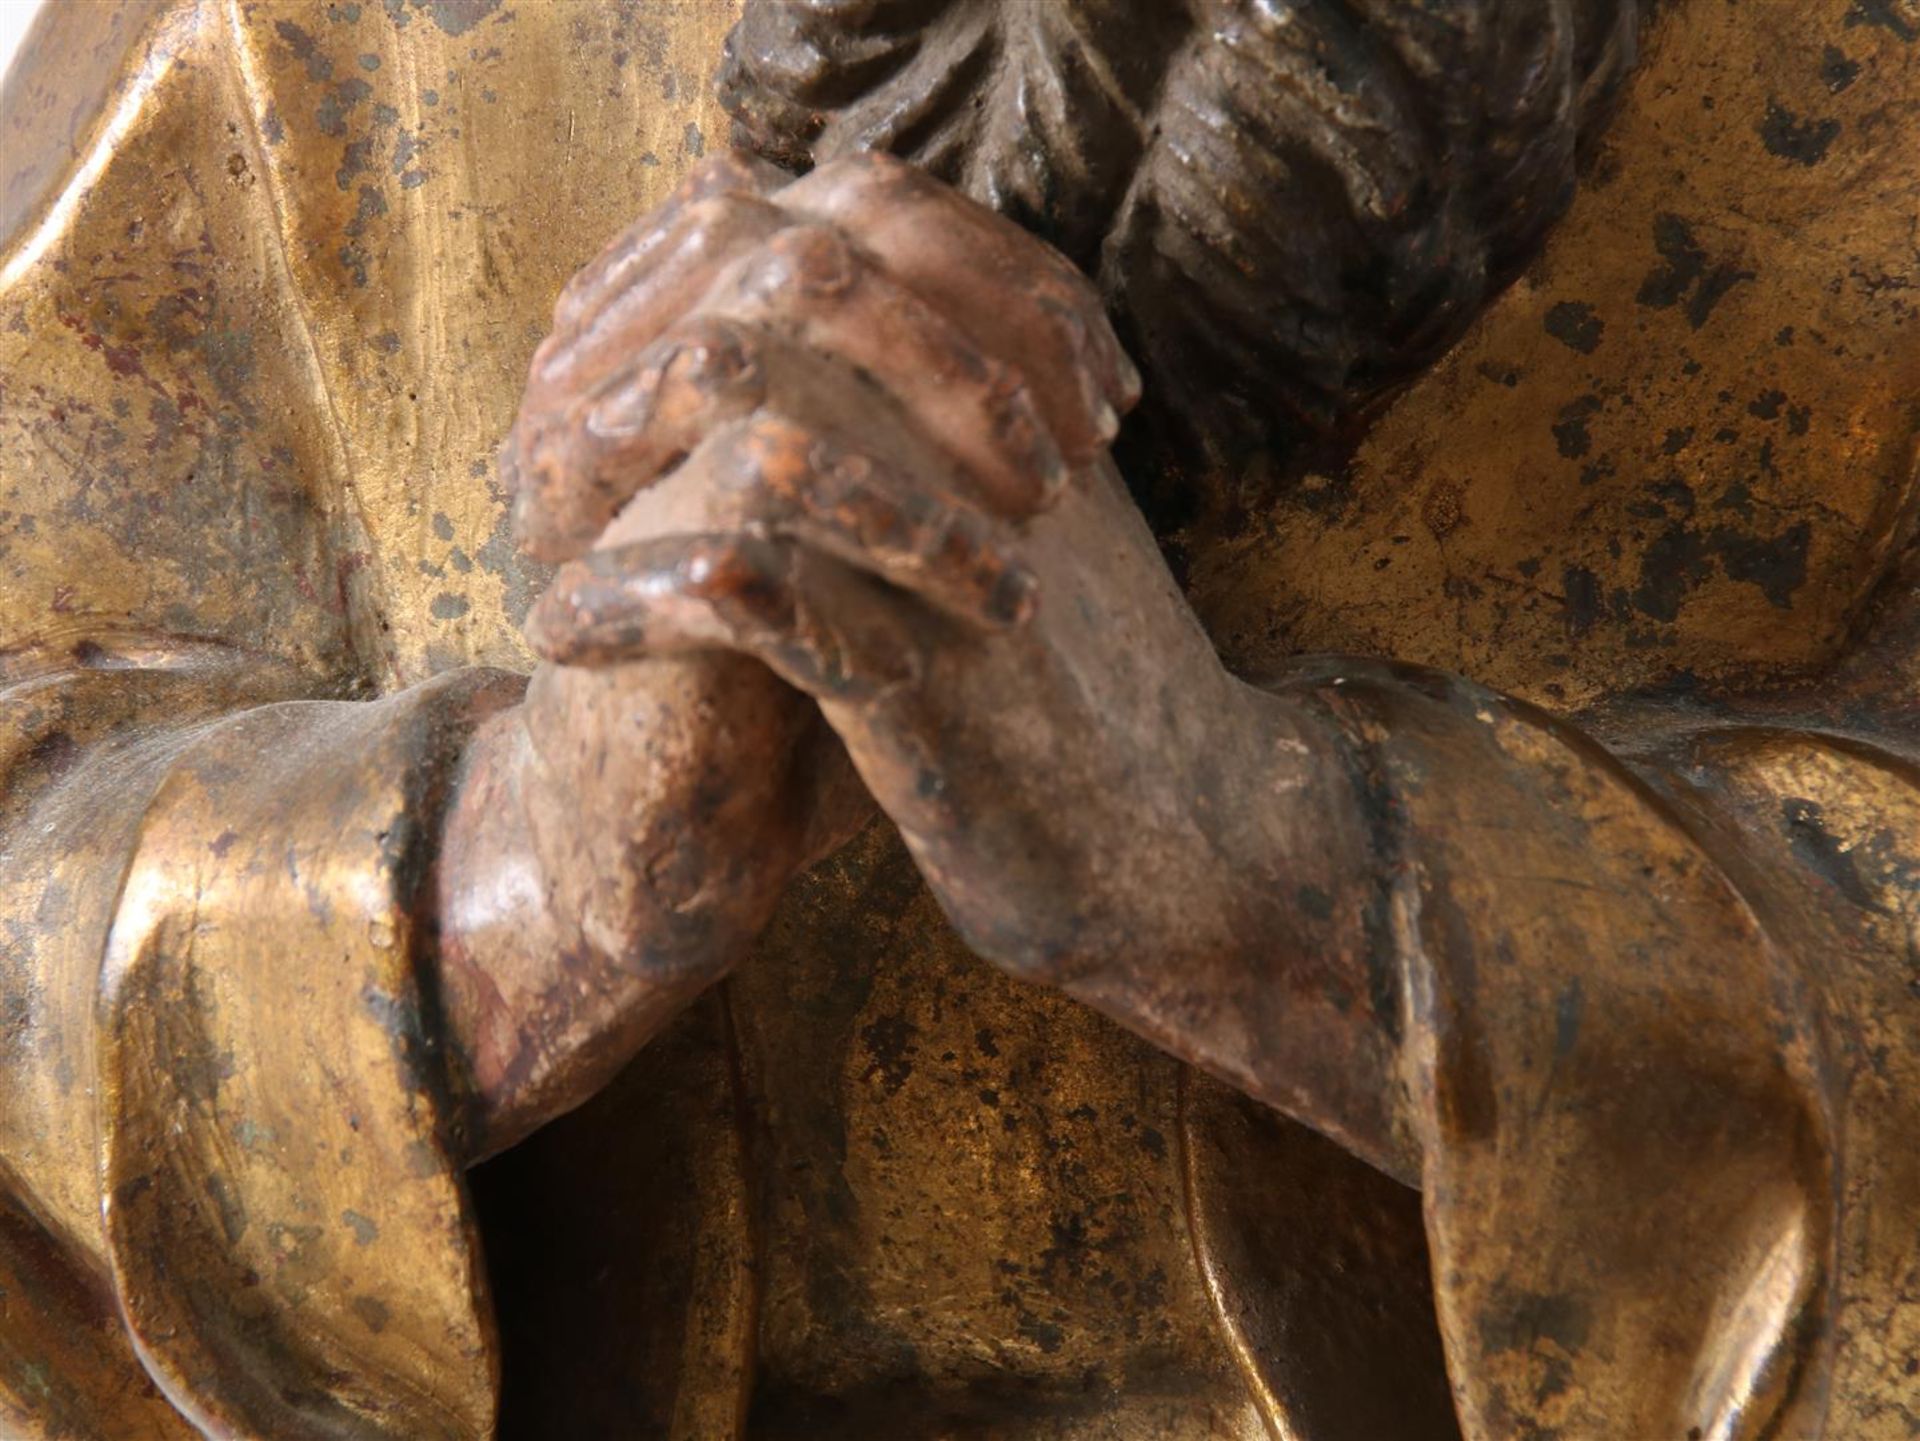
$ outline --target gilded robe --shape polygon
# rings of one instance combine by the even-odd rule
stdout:
[[[1920,1422],[1920,612],[1914,600],[1916,329],[1920,25],[1897,6],[1678,7],[1662,19],[1587,189],[1530,272],[1375,427],[1331,511],[1314,481],[1192,573],[1194,600],[1230,658],[1325,709],[1349,734],[1379,834],[1381,986],[1396,995],[1426,1164],[1418,1196],[1065,1001],[1015,985],[965,954],[884,829],[801,881],[750,963],[587,1107],[472,1173],[438,1065],[425,880],[462,736],[519,692],[521,619],[542,578],[514,555],[492,462],[559,285],[726,130],[706,86],[733,8],[719,0],[631,7],[480,0],[139,0],[50,10],[9,86],[0,213],[0,1190],[0,1413],[11,1431],[50,1436],[894,1435],[905,1413],[925,1436],[1436,1436],[1744,1436],[1910,1437]],[[1299,650],[1393,655],[1470,678],[1363,662],[1283,662]]]

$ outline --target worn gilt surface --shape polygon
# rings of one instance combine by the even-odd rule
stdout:
[[[1456,6],[1226,0],[53,0],[8,80],[0,132],[0,1432],[37,1438],[915,1437],[1062,1441],[1910,1439],[1920,1428],[1920,19],[1912,0],[1469,0]]]

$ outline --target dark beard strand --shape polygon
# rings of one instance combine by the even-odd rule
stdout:
[[[1147,400],[1126,449],[1152,453],[1129,471],[1157,528],[1174,529],[1338,457],[1373,405],[1448,347],[1527,258],[1571,197],[1579,153],[1602,124],[1636,51],[1636,0],[1463,0],[1443,8],[1403,0],[750,0],[727,45],[718,83],[739,143],[796,170],[853,150],[886,149],[909,158],[1048,239],[1098,279],[1122,339],[1145,372]]]

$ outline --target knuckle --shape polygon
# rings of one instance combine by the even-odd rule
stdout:
[[[865,453],[851,448],[830,435],[820,435],[813,438],[808,451],[808,462],[812,471],[836,490],[870,490],[878,477],[878,468],[872,458]]]
[[[676,577],[684,594],[714,602],[725,602],[753,594],[768,580],[764,558],[753,541],[741,536],[705,537],[690,544],[676,568]]]
[[[553,320],[555,331],[536,353],[536,369],[551,361],[552,351],[558,344],[560,331],[572,328],[577,325],[599,292],[610,263],[608,256],[604,254],[571,277],[561,289],[554,305]]]
[[[826,442],[817,432],[785,415],[772,411],[755,415],[739,438],[736,460],[744,479],[774,498],[790,502],[803,498],[816,471],[816,451]]]
[[[616,443],[643,433],[653,416],[662,373],[658,365],[642,368],[638,375],[624,374],[587,398],[579,408],[581,426],[585,434],[600,442]]]
[[[687,249],[692,257],[710,256],[727,248],[741,231],[766,229],[783,222],[782,212],[757,196],[737,191],[727,191],[700,197],[688,206],[683,217]]]
[[[821,168],[822,174],[831,177],[852,177],[899,180],[919,174],[915,167],[892,152],[881,148],[847,153],[837,157]]]
[[[556,319],[556,328],[538,345],[530,366],[530,381],[544,392],[574,367],[579,344],[573,321],[579,318],[583,307],[572,303],[564,294],[560,306],[570,309],[570,315]]]
[[[689,448],[693,432],[755,408],[764,398],[767,378],[756,338],[741,328],[717,317],[697,316],[647,350],[638,363],[601,388],[585,407],[581,421],[590,438],[615,445],[658,430],[663,443],[678,437],[677,448]]]
[[[989,385],[985,409],[990,436],[1001,453],[1013,458],[1035,483],[1040,508],[1051,504],[1067,482],[1067,467],[1057,445],[1023,376],[1010,366],[997,366]]]
[[[552,559],[556,551],[591,538],[613,506],[592,455],[582,447],[573,423],[542,421],[519,430],[503,454],[502,472],[509,478],[514,532],[522,545],[540,557]]]
[[[524,490],[515,496],[512,506],[512,525],[516,540],[521,547],[537,558],[552,561],[563,559],[573,547],[576,528],[564,523],[557,507],[547,497],[532,490]]]
[[[1114,341],[1099,295],[1084,278],[1075,273],[1067,276],[1042,275],[1034,277],[1029,294],[1033,305],[1053,331],[1064,339],[1071,354],[1090,364]]]
[[[836,228],[817,224],[795,226],[775,237],[769,244],[770,253],[785,267],[789,285],[806,296],[829,297],[843,293],[855,283],[861,267],[851,247]]]
[[[569,345],[568,340],[557,330],[543,338],[534,353],[529,369],[536,382],[545,377],[554,367],[557,358]]]
[[[786,562],[787,553],[772,543],[751,535],[707,536],[689,546],[676,569],[675,587],[682,596],[701,602],[743,642],[790,629],[794,620],[793,601]]]
[[[974,208],[975,203],[960,191],[934,177],[918,166],[890,152],[873,150],[860,158],[861,178],[877,198],[895,202],[907,200],[920,204],[932,204],[959,210]]]
[[[709,232],[723,225],[732,217],[736,216],[742,208],[739,197],[733,192],[706,192],[691,197],[681,213],[681,221],[687,229],[697,232]]]
[[[1009,628],[1021,627],[1031,621],[1040,605],[1040,588],[1038,579],[1032,571],[1019,564],[998,560],[998,568],[992,572],[982,604],[982,613],[989,622]]]
[[[1090,374],[1105,373],[1111,377],[1114,404],[1124,411],[1137,403],[1140,391],[1140,376],[1117,337],[1098,290],[1083,274],[1062,264],[1055,273],[1036,277],[1033,293],[1034,303],[1056,333],[1062,336],[1075,363]]]
[[[925,525],[925,519],[910,514],[914,508],[883,481],[870,460],[863,455],[835,452],[821,456],[815,467],[824,480],[806,510],[863,548],[912,554],[916,530]]]
[[[824,168],[825,183],[840,194],[839,208],[856,223],[880,211],[904,207],[917,225],[951,224],[956,216],[975,210],[1000,223],[999,218],[956,189],[917,166],[887,151],[871,151],[845,157]],[[1027,243],[1033,243],[1016,225],[1012,229]]]
[[[758,340],[742,327],[718,316],[695,316],[674,339],[674,353],[666,360],[663,374],[668,378],[677,378],[710,394],[759,393],[764,389],[765,372]]]
[[[675,191],[675,198],[690,201],[732,191],[758,191],[766,178],[760,166],[744,153],[729,149],[709,154],[696,162],[689,170]]]
[[[515,442],[509,448],[513,458],[513,473],[518,482],[518,494],[529,503],[549,503],[566,471],[562,449],[562,428],[549,423],[545,417],[539,417],[527,428],[517,432]]]
[[[1034,287],[1032,294],[1033,303],[1046,328],[1059,342],[1068,355],[1085,365],[1093,354],[1094,334],[1088,322],[1087,309],[1077,298],[1065,292],[1065,288],[1042,281]]]
[[[743,289],[761,300],[781,296],[810,300],[825,300],[842,296],[855,284],[864,268],[859,257],[836,227],[817,224],[795,225],[774,235],[748,266],[743,277]]]
[[[1043,310],[1061,353],[1057,364],[1072,377],[1078,391],[1090,434],[1090,446],[1080,446],[1074,458],[1082,462],[1089,460],[1117,437],[1121,418],[1101,373],[1110,367],[1103,363],[1102,355],[1082,315],[1074,308],[1060,307]]]

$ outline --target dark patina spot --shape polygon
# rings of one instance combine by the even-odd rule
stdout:
[[[1687,318],[1693,330],[1701,329],[1723,296],[1737,284],[1755,278],[1755,273],[1726,260],[1712,261],[1682,216],[1664,212],[1654,221],[1654,245],[1664,264],[1647,273],[1635,298],[1641,306],[1658,309],[1671,308],[1685,301]],[[1700,366],[1691,361],[1682,373],[1696,374]]]
[[[901,1015],[886,1015],[861,1028],[860,1037],[870,1062],[862,1079],[878,1079],[888,1095],[897,1093],[913,1072],[914,1039],[919,1029]]]
[[[1899,7],[1899,0],[1855,0],[1844,21],[1846,27],[1865,26],[1884,29],[1909,44],[1920,38],[1920,23],[1906,17]]]
[[[1583,354],[1592,354],[1599,346],[1604,330],[1604,324],[1586,302],[1564,301],[1553,306],[1546,315],[1544,324],[1548,333],[1572,349]]]
[[[1601,401],[1597,396],[1589,394],[1578,398],[1561,408],[1552,429],[1558,453],[1564,458],[1576,459],[1587,455],[1591,449],[1591,438],[1588,428],[1588,419],[1601,409]]]
[[[1711,572],[1701,537],[1691,527],[1676,523],[1669,526],[1649,544],[1642,558],[1640,582],[1632,596],[1634,607],[1655,620],[1671,622],[1677,618],[1682,601],[1689,590]]]
[[[1320,887],[1312,885],[1301,885],[1297,891],[1297,900],[1303,912],[1316,920],[1324,921],[1330,918],[1334,912],[1332,898]]]
[[[1768,151],[1777,157],[1810,167],[1822,161],[1843,127],[1834,119],[1802,119],[1778,102],[1770,100],[1764,117],[1759,126],[1759,133]]]
[[[1572,635],[1586,635],[1598,620],[1601,603],[1599,592],[1599,576],[1584,566],[1568,566],[1561,573],[1561,587],[1567,596],[1567,634]]]
[[[1563,989],[1556,1003],[1555,1040],[1555,1058],[1565,1058],[1572,1050],[1578,1038],[1584,1009],[1584,992],[1580,981],[1577,977],[1570,980]]]
[[[323,99],[315,112],[315,124],[323,134],[334,137],[343,137],[346,132],[346,118],[349,112],[366,100],[371,93],[371,87],[362,78],[353,77],[334,86]]]
[[[1848,88],[1858,76],[1861,66],[1859,62],[1850,59],[1837,47],[1829,45],[1824,48],[1820,73],[1830,92],[1837,94]]]
[[[1757,585],[1772,605],[1784,609],[1790,608],[1793,594],[1805,583],[1811,525],[1803,521],[1772,537],[1759,537],[1729,528],[1717,528],[1710,537],[1713,549],[1720,557],[1729,578]]]
[[[357,1296],[351,1303],[352,1310],[370,1330],[377,1333],[384,1330],[390,1319],[390,1312],[386,1304],[372,1296]]]
[[[295,58],[304,64],[308,78],[316,82],[329,80],[333,73],[332,61],[321,53],[312,35],[297,24],[285,19],[275,23],[275,32],[288,47]]]
[[[1477,1329],[1482,1347],[1493,1354],[1529,1350],[1542,1340],[1549,1341],[1570,1355],[1578,1354],[1590,1334],[1592,1320],[1590,1307],[1582,1298],[1569,1294],[1544,1294],[1512,1291],[1503,1286],[1478,1317]]]
[[[467,33],[499,8],[500,0],[385,0],[385,11],[396,26],[403,28],[412,18],[410,11],[424,11],[438,28],[451,37]]]

